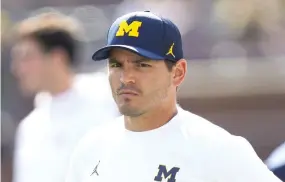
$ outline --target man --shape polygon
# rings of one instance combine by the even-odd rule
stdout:
[[[107,78],[103,74],[83,75],[76,75],[73,71],[73,66],[77,63],[76,56],[78,52],[78,45],[77,36],[79,33],[79,28],[75,20],[67,16],[57,13],[52,12],[39,15],[25,20],[17,26],[15,38],[15,44],[12,50],[12,70],[19,82],[19,85],[23,93],[33,95],[38,93],[35,99],[35,108],[20,124],[17,133],[15,155],[15,165],[14,182],[63,182],[68,168],[70,156],[79,139],[92,127],[112,119],[118,114],[117,109],[113,100],[111,100],[111,94]]]
[[[283,181],[285,181],[285,141],[284,143],[277,147],[270,155],[266,161],[266,163],[269,169],[273,171],[273,173]]]
[[[11,61],[10,54],[11,46],[10,37],[8,33],[11,29],[11,22],[8,15],[3,11],[1,11],[1,74],[1,182],[12,182],[13,166],[13,159],[15,134],[17,127],[18,123],[33,109],[33,97],[23,97],[17,85],[15,78],[10,71]]]
[[[249,143],[241,137],[231,135],[226,131],[204,119],[177,106],[177,89],[185,78],[187,63],[183,56],[181,35],[177,27],[169,20],[155,15],[150,12],[134,12],[120,17],[113,23],[108,32],[107,46],[95,52],[93,56],[94,61],[108,59],[109,79],[114,99],[120,111],[123,115],[114,122],[101,127],[86,136],[75,151],[67,178],[67,182],[82,182],[89,181],[112,182],[116,181],[133,182],[159,181],[176,182],[281,182],[267,168],[258,157]]]

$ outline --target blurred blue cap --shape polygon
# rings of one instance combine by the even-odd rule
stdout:
[[[142,11],[138,12],[133,12],[122,16],[117,19],[111,26],[108,32],[107,41],[107,45],[104,47],[98,50],[93,54],[92,59],[96,61],[107,59],[112,48],[120,48],[134,52],[141,56],[154,60],[169,60],[175,62],[183,58],[183,53],[181,35],[179,30],[175,24],[171,21],[167,19],[155,15],[149,11]]]

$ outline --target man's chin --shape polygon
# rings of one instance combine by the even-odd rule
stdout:
[[[122,115],[132,117],[137,117],[143,114],[143,113],[140,108],[139,110],[138,107],[130,106],[129,104],[125,104],[123,105],[119,105],[119,110]]]
[[[20,86],[20,90],[22,95],[26,97],[31,97],[35,96],[38,92],[36,89],[28,88],[30,87]]]

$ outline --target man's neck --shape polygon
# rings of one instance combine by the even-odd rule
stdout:
[[[139,132],[151,130],[158,128],[162,126],[168,122],[177,114],[177,110],[176,103],[170,105],[169,104],[165,104],[169,106],[165,108],[165,105],[157,107],[146,113],[138,117],[134,117],[124,116],[125,125],[126,129],[130,130],[131,131]]]
[[[65,92],[71,88],[73,84],[74,79],[74,75],[72,74],[68,74],[70,75],[62,75],[56,79],[55,78],[53,82],[50,86],[48,90],[48,91],[52,96],[56,96],[64,92]]]

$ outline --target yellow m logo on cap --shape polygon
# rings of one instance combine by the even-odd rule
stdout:
[[[138,21],[134,21],[130,24],[127,23],[127,21],[123,21],[119,24],[119,28],[116,34],[116,36],[124,36],[126,32],[127,33],[129,33],[126,35],[133,37],[139,37],[139,28],[141,27],[142,23],[143,22]]]

